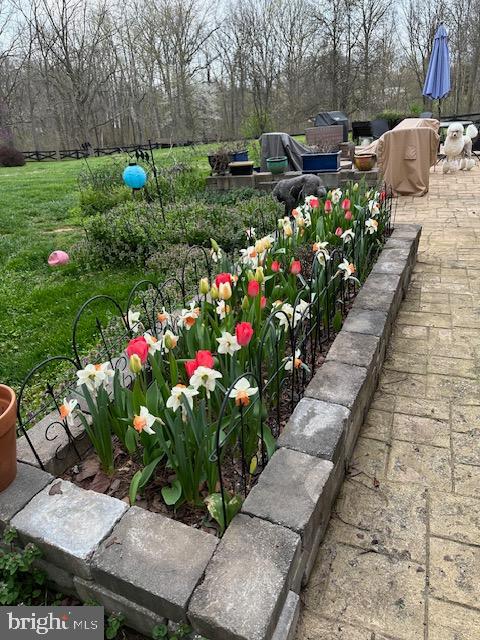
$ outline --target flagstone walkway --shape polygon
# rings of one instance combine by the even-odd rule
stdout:
[[[418,260],[408,294],[401,306],[376,394],[355,450],[352,464],[342,488],[307,588],[302,594],[302,610],[296,638],[302,640],[480,640],[480,170],[478,166],[471,172],[444,176],[439,170],[431,176],[430,194],[422,198],[399,198],[396,221],[423,224]]]

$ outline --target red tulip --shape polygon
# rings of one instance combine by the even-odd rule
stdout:
[[[311,197],[309,201],[309,203],[310,207],[315,208],[316,208],[319,206],[319,202],[318,198],[314,197]]]
[[[325,213],[329,213],[332,211],[333,207],[332,201],[328,199],[325,202],[324,207]]]
[[[190,360],[185,362],[185,367],[187,374],[189,380],[198,367],[203,366],[209,368],[214,368],[214,360],[210,351],[206,350],[200,350],[196,352],[196,356],[194,360]]]
[[[260,290],[260,286],[259,282],[255,280],[250,280],[252,281],[249,281],[247,290],[248,296],[253,297],[255,297],[259,294]]]
[[[344,230],[340,227],[337,227],[336,231],[335,229],[335,235],[339,237],[342,235],[343,231]]]
[[[261,309],[264,309],[267,303],[267,299],[264,295],[263,297],[262,295],[260,303]]]
[[[290,271],[293,275],[297,275],[300,274],[301,270],[301,265],[300,261],[296,260],[294,260],[291,264]]]
[[[351,220],[353,216],[351,211],[349,210],[347,210],[344,217],[345,217],[346,220],[349,221]]]
[[[126,350],[128,356],[130,357],[135,354],[138,355],[143,364],[147,360],[149,347],[148,344],[143,336],[139,336],[129,341]]]
[[[217,287],[217,289],[220,285],[225,283],[232,284],[232,277],[230,273],[221,273],[217,275],[215,279],[215,283]]]
[[[196,360],[198,366],[203,366],[209,368],[214,368],[214,360],[210,351],[206,350],[197,351],[195,360]]]
[[[276,260],[274,260],[271,264],[271,270],[276,273],[280,271],[281,267],[280,262]]]
[[[185,367],[188,378],[189,379],[192,377],[195,371],[198,367],[200,365],[198,365],[196,360],[190,360],[185,362]]]
[[[239,344],[243,347],[248,345],[253,335],[254,331],[252,325],[248,322],[242,322],[237,324],[235,330],[236,337]]]
[[[350,209],[351,203],[349,199],[347,198],[346,198],[342,201],[341,206],[344,211],[345,209],[345,211]]]
[[[379,195],[380,202],[384,202],[386,198],[386,191],[381,191]]]

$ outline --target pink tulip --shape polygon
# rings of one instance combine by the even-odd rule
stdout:
[[[63,251],[59,250],[51,253],[48,259],[48,264],[52,267],[64,265],[69,262],[69,255]]]

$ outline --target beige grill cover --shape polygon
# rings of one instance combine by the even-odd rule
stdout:
[[[382,174],[386,185],[392,189],[395,194],[422,196],[428,192],[430,167],[436,164],[439,139],[438,133],[439,121],[432,119],[417,119],[412,118],[404,120],[392,130],[382,135],[380,139],[365,147],[357,147],[356,152],[360,154],[371,153],[376,153],[379,170]]]

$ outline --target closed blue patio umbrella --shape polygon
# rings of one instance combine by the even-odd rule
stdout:
[[[432,51],[427,72],[423,89],[423,95],[433,100],[439,100],[439,118],[440,116],[440,108],[441,100],[451,91],[450,66],[450,59],[448,43],[448,34],[443,24],[440,24],[435,35]]]

